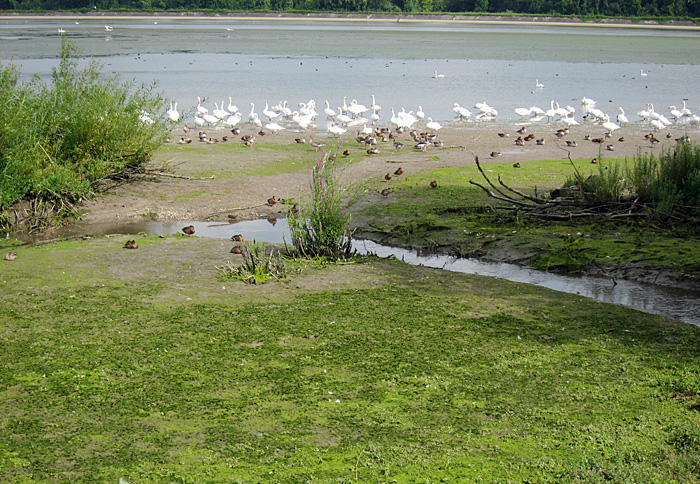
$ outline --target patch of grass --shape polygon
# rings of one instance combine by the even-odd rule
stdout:
[[[230,280],[223,289],[213,265],[225,256],[222,241],[193,238],[141,238],[138,251],[121,250],[122,240],[103,238],[22,249],[17,260],[2,266],[0,289],[4,297],[0,367],[0,480],[11,482],[116,482],[120,476],[131,482],[439,482],[700,482],[697,464],[699,412],[678,394],[694,387],[700,362],[700,328],[538,287],[411,266],[395,261],[372,259],[367,263],[308,267],[289,285],[252,286]]]
[[[582,220],[552,223],[542,223],[518,217],[517,211],[496,209],[497,205],[478,188],[469,184],[469,180],[481,181],[476,167],[438,169],[419,173],[393,183],[391,196],[385,202],[366,205],[356,215],[355,223],[360,227],[357,234],[399,244],[438,249],[464,255],[483,257],[500,257],[525,262],[541,269],[580,270],[596,266],[609,267],[619,264],[643,264],[651,269],[670,268],[682,276],[700,271],[700,248],[695,242],[698,235],[697,228],[688,225],[664,226],[624,219],[613,221],[592,223]],[[532,193],[546,193],[574,175],[574,167],[567,161],[552,161],[523,162],[520,169],[514,170],[510,164],[489,164],[483,166],[492,180],[500,176],[507,185]],[[599,171],[598,165],[591,165],[589,160],[574,160],[574,165],[584,178]],[[625,160],[603,160],[600,164],[621,163]],[[438,189],[429,187],[430,180],[438,181]]]
[[[279,280],[286,278],[287,270],[285,264],[280,255],[279,251],[270,250],[268,255],[262,242],[247,242],[242,248],[242,254],[243,260],[242,264],[237,265],[231,261],[218,268],[223,279],[237,279],[249,284],[262,284],[272,279]]]

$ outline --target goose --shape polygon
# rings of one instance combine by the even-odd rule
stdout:
[[[173,102],[170,102],[170,108],[167,112],[167,116],[172,122],[176,123],[179,121],[180,115],[177,109],[177,103],[176,101],[173,108]]]
[[[426,127],[431,130],[436,131],[442,128],[442,126],[439,122],[433,121],[431,117],[428,117],[427,120]]]
[[[227,111],[231,114],[234,114],[239,111],[237,106],[232,104],[232,97],[229,97],[229,103],[227,107]]]
[[[434,73],[433,78],[443,78],[446,77],[442,74],[438,74],[437,70],[435,70]]]
[[[328,100],[325,101],[326,107],[324,113],[326,114],[327,118],[331,118],[335,117],[337,113],[331,108]]]
[[[618,107],[619,112],[621,113],[617,115],[617,122],[622,125],[628,124],[629,122],[624,110],[622,107]]]

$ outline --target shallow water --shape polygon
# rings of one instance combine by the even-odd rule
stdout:
[[[700,292],[674,289],[655,285],[619,280],[615,286],[609,278],[578,276],[568,276],[533,270],[512,264],[504,263],[485,262],[474,259],[432,254],[420,254],[416,251],[387,246],[368,240],[354,240],[353,245],[359,253],[373,253],[381,257],[393,256],[410,264],[437,268],[457,272],[502,278],[506,280],[541,286],[563,292],[577,294],[597,301],[625,306],[653,314],[657,314],[694,325],[700,325]],[[53,233],[52,237],[64,237],[74,235],[128,234],[170,235],[181,233],[182,227],[192,224],[195,228],[195,236],[212,238],[229,239],[236,234],[243,234],[245,239],[279,244],[290,241],[287,219],[281,218],[271,221],[262,219],[235,223],[158,221],[135,223],[107,224],[87,224],[64,227]]]
[[[648,101],[654,103],[657,111],[667,113],[669,105],[680,106],[684,98],[694,112],[700,103],[697,81],[700,76],[700,31],[645,30],[614,27],[467,24],[426,22],[419,23],[375,22],[327,22],[229,19],[225,18],[189,19],[80,19],[79,25],[66,18],[45,19],[7,19],[0,21],[0,49],[4,61],[11,59],[20,64],[25,79],[37,74],[46,78],[57,63],[60,41],[59,28],[82,49],[85,56],[98,56],[108,72],[119,73],[123,79],[147,84],[155,81],[166,97],[178,102],[181,113],[193,108],[197,95],[206,99],[204,104],[211,110],[215,103],[229,98],[246,114],[254,103],[259,114],[266,99],[272,105],[287,99],[292,110],[314,98],[320,113],[326,99],[335,108],[354,99],[369,107],[372,93],[382,108],[383,123],[390,118],[390,108],[414,110],[421,105],[427,116],[443,121],[453,118],[452,105],[456,102],[471,109],[475,103],[484,101],[498,109],[501,122],[519,119],[512,109],[534,105],[547,110],[553,100],[580,109],[579,99],[584,96],[598,100],[598,106],[614,118],[620,105],[630,114],[641,110]],[[104,30],[105,22],[115,27],[110,33]],[[534,89],[536,78],[546,87]],[[433,79],[436,70],[446,77]],[[324,119],[319,119],[319,128],[325,128]],[[641,69],[649,74],[642,78]]]

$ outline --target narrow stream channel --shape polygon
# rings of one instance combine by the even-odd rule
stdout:
[[[393,256],[412,265],[420,265],[457,272],[496,277],[516,282],[538,285],[563,292],[576,294],[602,302],[621,305],[688,323],[700,326],[700,291],[689,291],[630,281],[620,280],[615,284],[608,278],[562,275],[528,269],[514,264],[489,262],[441,255],[419,255],[416,251],[382,245],[369,240],[354,240],[354,246],[359,253],[373,253],[381,257]],[[278,219],[245,221],[236,223],[154,221],[137,223],[76,225],[63,228],[53,233],[52,237],[63,237],[79,235],[130,234],[168,235],[180,233],[183,226],[192,224],[195,228],[195,236],[212,238],[229,239],[235,234],[243,234],[246,240],[256,240],[269,243],[282,243],[290,240],[287,219]]]

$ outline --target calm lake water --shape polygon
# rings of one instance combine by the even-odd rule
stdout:
[[[374,93],[384,122],[390,118],[390,108],[414,110],[420,105],[427,115],[444,122],[453,118],[453,102],[471,108],[478,102],[485,102],[499,110],[497,121],[510,122],[518,119],[513,108],[535,105],[548,110],[552,101],[577,107],[577,118],[582,115],[579,101],[583,96],[596,100],[599,107],[614,119],[619,105],[623,107],[632,121],[647,102],[654,103],[656,111],[667,114],[669,105],[681,106],[683,99],[695,114],[700,104],[700,30],[641,29],[614,27],[530,25],[503,25],[460,23],[374,21],[244,20],[227,18],[181,19],[112,17],[91,19],[50,18],[0,18],[0,50],[3,62],[19,63],[25,79],[35,74],[47,77],[57,62],[62,33],[76,43],[85,56],[97,56],[107,72],[119,73],[122,79],[145,83],[158,82],[158,90],[178,103],[181,112],[193,108],[199,95],[209,109],[231,96],[234,104],[247,114],[254,102],[259,114],[266,100],[272,105],[286,99],[293,110],[301,102],[315,100],[320,114],[326,99],[334,109],[353,98],[369,107]],[[446,77],[433,79],[435,70]],[[536,78],[545,87],[535,88]],[[114,28],[106,32],[105,23]]]

